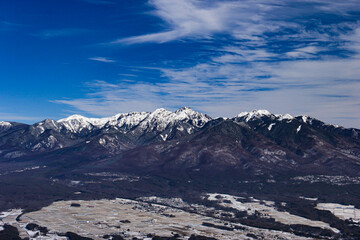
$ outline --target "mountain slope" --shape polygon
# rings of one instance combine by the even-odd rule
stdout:
[[[257,110],[242,113],[231,119],[212,119],[206,115],[185,107],[172,112],[160,108],[152,112],[134,112],[98,119],[75,115],[56,121],[47,119],[41,122],[31,125],[4,122],[0,123],[0,159],[41,159],[42,164],[52,163],[55,167],[57,162],[69,163],[82,169],[92,168],[119,171],[126,169],[130,171],[199,171],[217,171],[229,169],[244,174],[261,175],[279,173],[290,173],[339,174],[360,175],[360,141],[357,129],[348,129],[327,124],[315,119],[303,116],[293,117],[289,115],[275,115],[265,110]]]

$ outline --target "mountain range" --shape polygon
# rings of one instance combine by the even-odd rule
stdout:
[[[0,161],[10,172],[13,166],[31,167],[33,164],[56,167],[73,166],[66,171],[122,171],[147,173],[152,172],[213,172],[230,171],[235,174],[256,176],[280,174],[293,174],[298,175],[311,174],[360,176],[360,129],[346,128],[335,125],[327,124],[317,119],[307,116],[276,115],[264,110],[255,110],[251,112],[243,112],[232,118],[212,118],[205,114],[197,112],[186,106],[173,112],[161,108],[151,112],[134,112],[118,114],[107,118],[87,118],[79,115],[75,115],[57,121],[49,119],[30,125],[14,122],[0,122]]]

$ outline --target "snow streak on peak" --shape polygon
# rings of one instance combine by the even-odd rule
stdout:
[[[304,115],[301,115],[301,118],[304,123],[311,123],[312,122],[312,118],[308,116]]]

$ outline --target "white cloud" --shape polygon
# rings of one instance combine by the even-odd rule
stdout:
[[[97,61],[107,63],[113,63],[116,61],[108,58],[102,57],[91,57],[93,58],[89,58],[89,60]]]
[[[264,32],[275,33],[282,28],[294,29],[301,32],[302,37],[310,36],[312,39],[317,34],[316,38],[320,39],[330,37],[323,33],[316,32],[309,33],[309,29],[302,29],[301,24],[294,22],[295,18],[300,18],[319,12],[330,14],[345,14],[349,11],[357,9],[360,10],[358,2],[353,0],[342,2],[323,0],[294,1],[278,0],[244,0],[240,1],[232,0],[217,1],[199,0],[149,0],[149,4],[156,9],[151,13],[162,20],[167,24],[167,29],[161,32],[151,33],[126,38],[118,39],[112,42],[114,44],[120,43],[131,44],[149,42],[162,43],[182,39],[187,39],[212,38],[214,34],[223,33],[228,34],[236,39],[252,41],[252,44],[258,42],[264,42]],[[295,33],[291,33],[287,36],[281,36],[288,38]]]
[[[146,34],[113,41],[112,43],[124,43],[131,44],[135,43],[152,42],[162,43],[179,39],[188,38],[211,38],[212,34],[226,32],[240,36],[240,31],[252,32],[245,37],[254,38],[253,34],[262,32],[269,27],[263,26],[253,24],[258,23],[262,20],[261,14],[257,13],[257,10],[264,11],[268,11],[272,7],[261,4],[248,4],[248,1],[213,1],[185,0],[181,1],[175,0],[152,0],[148,2],[155,7],[154,15],[160,18],[168,24],[168,30],[163,32]]]

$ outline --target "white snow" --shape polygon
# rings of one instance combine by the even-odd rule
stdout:
[[[106,143],[106,140],[104,138],[100,138],[99,140],[99,144],[103,145],[103,147]]]
[[[164,134],[166,135],[164,136],[160,134],[160,138],[161,137],[163,141],[166,141],[168,136],[168,134]]]
[[[316,207],[318,209],[323,210],[327,210],[329,211],[337,217],[343,220],[346,220],[351,219],[355,222],[356,222],[360,223],[360,209],[355,208],[355,206],[351,205],[343,205],[335,203],[318,203]]]
[[[147,117],[139,124],[140,128],[144,129],[162,131],[170,124],[181,121],[190,120],[194,126],[198,127],[202,127],[206,123],[212,119],[201,113],[199,113],[187,107],[184,107],[179,109],[174,113],[163,108],[157,109],[153,112]]]
[[[313,198],[301,196],[299,196],[299,198],[311,201],[316,201],[319,199],[317,198]]]
[[[275,116],[279,118],[277,119],[281,121],[282,120],[293,120],[294,118],[292,115],[288,114],[282,115],[280,114]]]
[[[301,125],[299,125],[296,131],[297,134],[301,129]]]
[[[146,129],[150,131],[155,129],[159,131],[163,131],[168,125],[180,121],[184,121],[189,120],[194,126],[198,127],[202,127],[206,123],[211,120],[211,118],[201,113],[195,111],[187,107],[183,107],[174,112],[169,111],[163,108],[156,109],[156,110],[150,113],[148,112],[137,112],[123,113],[117,114],[111,117],[101,118],[89,118],[79,115],[73,115],[67,118],[61,119],[56,122],[63,124],[62,125],[66,128],[73,132],[79,132],[84,129],[88,129],[90,130],[94,127],[101,128],[107,125],[119,127],[119,128],[124,127],[128,129],[137,126],[144,130]]]
[[[67,118],[58,120],[57,122],[62,124],[68,129],[73,132],[79,132],[85,128],[90,130],[91,128],[92,130],[92,126],[103,127],[109,120],[109,118],[87,118],[83,116],[79,115],[73,115]]]
[[[254,119],[263,117],[264,116],[275,118],[278,120],[286,120],[290,121],[294,119],[294,118],[292,115],[288,114],[283,115],[281,114],[277,114],[275,115],[271,113],[267,110],[254,110],[251,112],[242,112],[235,116],[239,118],[246,117],[245,120],[247,122]],[[271,130],[270,128],[269,132]]]
[[[8,122],[4,121],[0,121],[0,131],[5,131],[12,127],[12,124]]]
[[[9,127],[13,125],[9,122],[4,121],[0,121],[0,126],[4,126]]]
[[[308,123],[308,120],[311,119],[309,116],[303,115],[301,117],[303,122],[306,123]]]
[[[183,131],[184,131],[184,128],[181,126],[180,126],[176,128],[178,129],[176,130]]]
[[[272,128],[275,124],[276,123],[271,123],[268,127],[268,129],[270,132]]]
[[[264,116],[272,116],[272,115],[269,111],[265,110],[254,110],[251,112],[242,112],[237,115],[238,118],[243,117],[247,116],[246,117],[245,121],[247,122],[255,118],[260,118]]]
[[[291,214],[287,212],[279,211],[275,208],[274,202],[270,201],[262,201],[252,198],[252,202],[241,202],[241,199],[235,196],[224,194],[213,193],[211,194],[207,194],[208,198],[207,199],[211,201],[218,201],[217,196],[221,196],[219,204],[226,207],[230,207],[236,209],[240,211],[246,211],[250,214],[255,214],[255,211],[259,212],[263,217],[272,217],[277,221],[286,224],[299,224],[317,227],[328,229],[336,233],[339,233],[339,230],[330,226],[329,224],[324,222],[311,220],[306,218]],[[225,202],[222,200],[227,200],[230,202]]]

